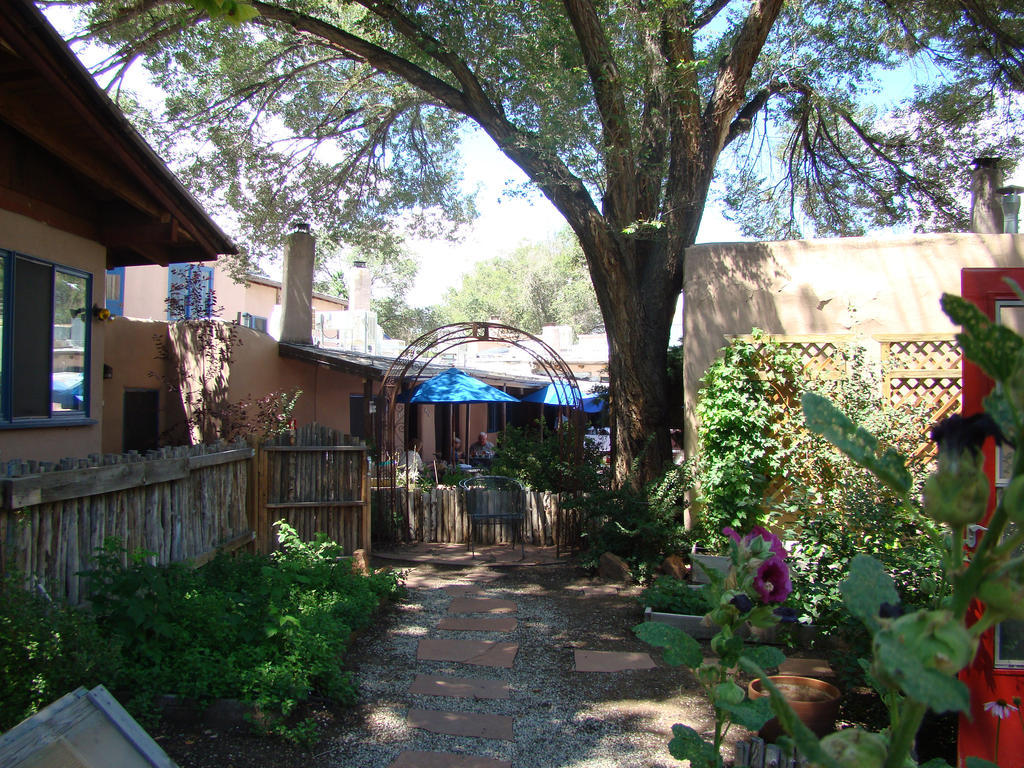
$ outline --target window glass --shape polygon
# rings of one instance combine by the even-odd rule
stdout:
[[[5,279],[7,271],[7,256],[4,252],[0,251],[0,415],[2,415],[3,404],[5,400],[4,356],[2,353],[5,347],[4,320],[6,316],[5,309],[5,299],[6,283]]]
[[[52,388],[52,412],[85,412],[86,337],[90,318],[87,281],[85,277],[56,269],[54,285]]]
[[[11,348],[9,382],[11,389],[11,416],[16,419],[25,418],[48,418],[50,414],[53,318],[52,299],[54,281],[52,265],[18,257],[13,260],[14,276],[9,315],[11,326],[9,341]]]

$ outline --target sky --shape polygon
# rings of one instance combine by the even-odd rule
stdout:
[[[565,220],[540,192],[535,191],[525,197],[505,195],[504,191],[510,182],[516,189],[528,179],[523,172],[497,149],[489,137],[479,130],[466,134],[462,149],[465,160],[463,187],[467,190],[478,189],[477,204],[479,215],[462,242],[412,241],[410,251],[421,258],[421,269],[407,299],[411,306],[428,306],[439,303],[446,289],[459,286],[462,277],[478,262],[509,253],[523,243],[546,240],[567,226]],[[724,218],[714,202],[709,201],[698,237],[697,242],[741,241],[738,227]]]

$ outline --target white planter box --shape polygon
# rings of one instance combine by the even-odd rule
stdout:
[[[701,584],[706,584],[710,581],[704,570],[715,570],[723,574],[727,573],[731,565],[731,561],[730,557],[699,554],[690,554],[690,558],[694,565],[691,571],[691,579],[694,583]]]
[[[664,623],[681,629],[696,639],[708,639],[718,632],[718,626],[710,623],[705,623],[704,616],[667,613],[654,611],[649,607],[645,607],[644,620]]]

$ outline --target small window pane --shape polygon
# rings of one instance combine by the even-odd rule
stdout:
[[[55,273],[53,322],[52,413],[81,412],[85,411],[85,394],[86,337],[90,315],[87,301],[88,297],[87,282],[85,277],[58,270]]]

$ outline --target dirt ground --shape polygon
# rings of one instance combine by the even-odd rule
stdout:
[[[201,720],[165,722],[148,730],[171,758],[183,768],[304,768],[317,765],[351,768],[386,768],[390,760],[382,756],[381,744],[393,745],[409,735],[380,733],[390,727],[375,720],[386,709],[399,718],[403,704],[388,687],[375,684],[382,668],[397,683],[406,686],[422,668],[414,653],[388,651],[397,628],[410,619],[408,604],[385,607],[374,626],[357,638],[345,662],[365,689],[355,707],[341,708],[314,701],[307,710],[321,725],[322,738],[309,750],[278,739],[256,735],[247,727],[214,727]],[[536,697],[528,707],[534,717],[538,713],[563,720],[566,736],[577,742],[593,741],[593,758],[573,765],[663,766],[680,765],[667,754],[672,723],[683,722],[706,733],[712,726],[711,712],[690,672],[666,667],[654,651],[659,669],[596,680],[589,676],[584,684],[569,663],[548,664],[539,671],[542,691],[534,681],[523,695]],[[531,595],[556,617],[556,627],[542,642],[571,659],[570,649],[652,651],[632,635],[631,628],[643,619],[637,588],[591,592],[582,599],[580,588],[601,583],[569,564],[504,570],[494,583],[509,594]],[[848,696],[841,719],[880,728],[877,699],[863,692]],[[465,582],[465,571],[418,564],[412,572],[414,584]],[[530,758],[524,757],[523,747],[512,755],[513,765],[555,766],[568,764],[552,754]],[[949,745],[949,720],[936,724],[926,743]],[[613,760],[601,754],[612,742],[629,751]],[[548,699],[571,699],[571,714],[558,713],[561,702]],[[517,720],[517,733],[530,727],[529,719]],[[748,735],[737,728],[729,735],[734,739]],[[616,733],[610,735],[605,722],[615,722]]]

